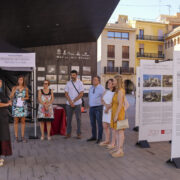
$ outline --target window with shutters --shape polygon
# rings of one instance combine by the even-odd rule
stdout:
[[[129,46],[122,46],[122,58],[129,59]]]
[[[158,57],[162,57],[163,53],[163,45],[159,45],[158,48]]]
[[[139,44],[139,53],[140,55],[144,55],[144,44]]]
[[[113,45],[108,45],[107,50],[107,57],[111,58],[115,58],[115,46]]]

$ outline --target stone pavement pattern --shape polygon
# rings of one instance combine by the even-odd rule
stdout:
[[[12,142],[13,150],[13,156],[7,158],[5,166],[0,169],[0,180],[180,180],[180,171],[172,166],[166,164],[166,160],[168,160],[170,156],[170,144],[167,142],[155,143],[151,143],[151,148],[147,149],[142,149],[135,146],[138,137],[138,133],[131,130],[134,126],[134,114],[135,110],[134,107],[135,101],[132,96],[127,96],[131,106],[129,110],[130,129],[126,130],[125,156],[122,158],[115,159],[111,157],[106,149],[97,145],[94,143],[87,143],[86,139],[90,137],[90,125],[88,115],[88,113],[82,115],[82,120],[83,140],[78,140],[74,138],[66,140],[61,136],[53,136],[51,141],[29,140],[27,144]],[[32,124],[28,124],[26,134],[32,133]],[[76,124],[75,119],[73,122],[73,134],[75,137]],[[13,136],[13,127],[11,124],[11,132]]]

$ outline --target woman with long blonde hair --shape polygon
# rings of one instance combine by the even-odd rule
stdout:
[[[124,105],[125,99],[125,93],[124,84],[122,76],[118,75],[114,77],[114,79],[113,83],[115,88],[115,92],[112,101],[112,108],[111,123],[111,127],[113,130],[112,137],[112,141],[110,145],[109,144],[108,149],[113,149],[111,152],[112,156],[115,157],[120,157],[124,156],[123,148],[125,136],[124,138],[124,129],[118,130],[117,129],[117,121],[120,121],[125,119],[125,109]]]

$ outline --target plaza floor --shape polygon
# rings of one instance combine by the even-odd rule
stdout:
[[[78,140],[73,137],[70,139],[66,140],[61,136],[53,136],[51,141],[29,140],[28,143],[17,143],[12,141],[13,152],[13,156],[7,158],[4,167],[0,167],[0,180],[180,180],[180,170],[166,163],[166,162],[170,157],[170,146],[169,142],[151,143],[151,148],[146,149],[142,149],[134,145],[136,144],[138,137],[138,132],[131,131],[134,126],[135,106],[135,100],[133,96],[128,96],[128,100],[131,105],[130,109],[128,110],[130,125],[130,129],[126,130],[125,155],[123,158],[112,158],[106,149],[97,145],[93,142],[87,143],[86,139],[90,137],[90,126],[88,113],[82,114],[82,139]],[[32,134],[33,129],[32,124],[27,124],[27,128],[26,135]],[[73,135],[76,136],[76,123],[74,118],[73,125]],[[12,138],[13,140],[13,126],[11,125],[11,130]]]

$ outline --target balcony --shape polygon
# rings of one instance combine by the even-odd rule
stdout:
[[[141,35],[136,35],[136,39],[139,40],[144,40],[157,41],[162,41],[163,42],[164,41],[164,37],[160,36],[155,36],[147,35],[143,35],[139,36]]]
[[[119,68],[117,67],[110,67],[106,66],[108,67],[104,67],[104,74],[114,74],[119,73]]]
[[[159,53],[161,54],[155,53],[139,53],[138,51],[137,56],[137,57],[141,57],[145,58],[143,57],[148,58],[164,58],[164,54]]]
[[[130,74],[134,74],[134,68],[130,67],[120,67],[120,74],[125,74],[123,75],[128,74],[129,75]]]

